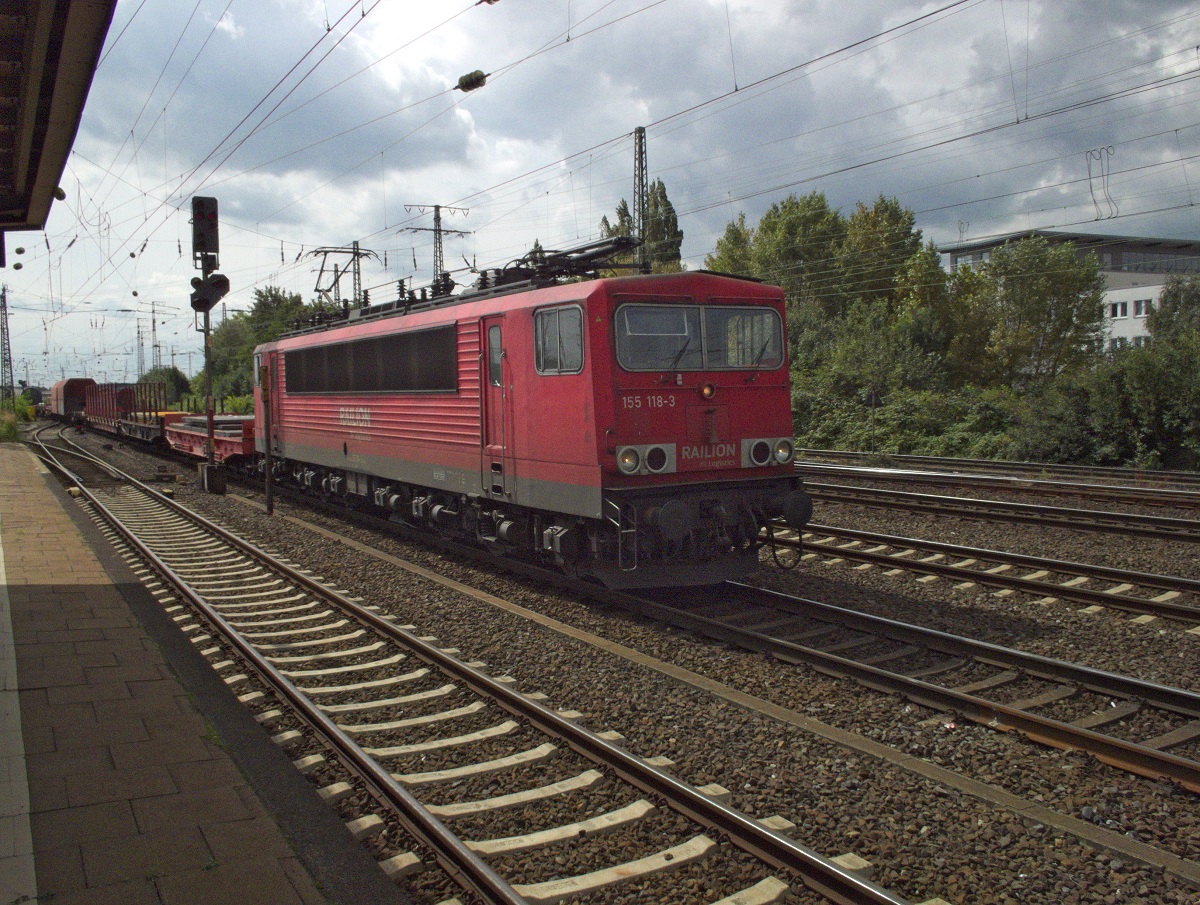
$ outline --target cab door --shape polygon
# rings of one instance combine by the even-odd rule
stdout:
[[[481,319],[481,347],[484,351],[482,357],[481,392],[483,436],[481,463],[481,486],[486,497],[502,499],[509,495],[510,478],[508,474],[508,429],[511,423],[507,416],[508,402],[506,379],[507,363],[504,349],[503,316],[495,316]]]

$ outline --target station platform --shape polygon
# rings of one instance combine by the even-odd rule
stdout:
[[[0,444],[0,903],[161,905],[411,903],[410,894],[390,881],[205,662],[40,461],[20,444]]]

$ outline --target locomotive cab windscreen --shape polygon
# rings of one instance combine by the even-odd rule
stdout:
[[[621,305],[616,314],[616,339],[618,363],[628,371],[682,371],[778,368],[783,362],[783,330],[778,311],[765,307],[708,305],[645,304]]]

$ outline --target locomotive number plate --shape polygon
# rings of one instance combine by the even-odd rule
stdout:
[[[675,394],[647,394],[645,395],[622,395],[622,408],[626,410],[672,408],[677,406]]]

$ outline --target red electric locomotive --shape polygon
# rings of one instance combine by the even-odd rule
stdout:
[[[764,531],[777,516],[799,531],[808,520],[812,505],[795,471],[782,290],[755,281],[704,272],[628,276],[563,283],[563,276],[594,271],[627,244],[600,243],[530,261],[484,276],[474,290],[424,301],[412,299],[351,311],[335,324],[290,335],[255,349],[255,373],[268,387],[256,386],[257,448],[261,454],[269,441],[276,471],[317,492],[388,510],[397,517],[556,565],[567,572],[620,588],[707,584],[745,575],[756,568]]]

